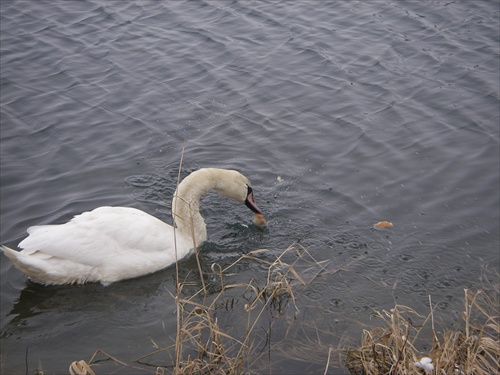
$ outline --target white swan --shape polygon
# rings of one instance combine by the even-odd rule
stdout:
[[[101,207],[81,214],[64,224],[35,226],[28,229],[29,236],[18,245],[23,251],[17,251],[5,246],[1,247],[4,253],[18,269],[25,273],[32,280],[41,284],[51,285],[93,282],[101,282],[104,286],[114,282],[155,272],[170,265],[191,253],[194,248],[201,245],[207,238],[205,223],[199,211],[200,198],[209,191],[213,190],[224,196],[245,203],[259,218],[263,218],[262,213],[253,200],[252,188],[248,179],[237,171],[211,168],[204,168],[190,174],[179,185],[173,197],[172,209],[175,228],[144,212],[133,208],[121,207]]]

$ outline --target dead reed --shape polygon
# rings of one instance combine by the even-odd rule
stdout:
[[[260,256],[269,257],[270,252],[266,250],[256,250],[242,256],[235,262],[223,269],[218,264],[212,265],[212,271],[218,276],[221,289],[209,302],[205,299],[204,303],[196,302],[196,295],[185,298],[177,298],[176,302],[179,313],[178,328],[175,346],[175,363],[174,374],[239,374],[248,369],[259,356],[256,349],[256,343],[266,339],[256,332],[264,317],[279,318],[288,306],[296,307],[293,285],[307,285],[295,268],[296,263],[303,260],[316,266],[321,266],[308,252],[306,248],[299,245],[292,245],[271,261]],[[239,289],[246,302],[237,313],[246,315],[246,323],[244,327],[225,329],[221,326],[215,313],[217,305],[223,302],[228,290]],[[255,278],[246,283],[227,283],[227,279],[231,274],[235,265],[245,259],[256,261],[267,266],[267,275],[265,280],[260,281]],[[285,262],[283,258],[292,253],[293,262]]]
[[[500,373],[500,330],[499,285],[494,283],[488,291],[480,290],[475,292],[465,289],[463,319],[463,328],[459,330],[449,330],[441,335],[435,329],[432,304],[430,299],[431,312],[427,317],[423,317],[409,307],[397,305],[389,311],[376,312],[378,318],[382,319],[383,326],[363,331],[360,347],[347,350],[346,365],[352,375],[380,375],[384,374],[397,375],[423,374],[450,375],[486,375]],[[432,350],[428,353],[421,353],[416,349],[418,336],[430,321],[432,331]],[[422,322],[419,326],[416,322]]]
[[[317,262],[302,245],[294,244],[274,258],[269,250],[256,250],[244,255],[230,265],[224,268],[217,264],[212,265],[211,270],[218,280],[219,292],[211,295],[206,294],[203,285],[197,292],[184,296],[185,282],[179,282],[175,297],[178,314],[176,342],[166,347],[156,346],[157,350],[142,356],[130,363],[125,363],[98,349],[88,363],[84,361],[73,362],[70,368],[71,375],[93,375],[98,373],[96,365],[102,361],[111,361],[120,366],[136,369],[142,373],[186,375],[197,374],[239,374],[262,369],[263,347],[273,350],[269,338],[272,325],[282,317],[286,316],[285,312],[297,310],[295,294],[300,286],[306,286],[326,271],[321,262]],[[464,290],[463,328],[439,334],[435,327],[432,302],[429,297],[430,312],[426,317],[407,306],[397,305],[389,311],[375,312],[375,316],[381,320],[382,326],[363,331],[360,347],[345,350],[344,362],[352,375],[485,375],[500,373],[500,339],[499,283],[490,288],[476,291]],[[300,344],[302,350],[296,353],[288,347],[287,354],[297,358],[305,351],[317,355],[309,355],[308,359],[327,363],[323,374],[327,374],[333,354],[342,351],[322,342],[318,336]],[[267,269],[266,278],[261,280],[253,279],[246,283],[234,283],[228,282],[234,274],[235,265],[245,260],[251,260],[265,265]],[[222,304],[234,314],[246,314],[245,325],[238,327],[222,324],[217,313]],[[422,353],[418,350],[427,332],[431,333],[432,348],[429,353]],[[227,298],[228,293],[244,296],[245,304],[235,304],[233,298]],[[263,327],[268,327],[268,331],[262,335]],[[166,361],[173,365],[160,365]],[[155,363],[160,355],[161,360]]]
[[[214,294],[207,294],[204,282],[198,291],[185,296],[183,291],[187,282],[179,282],[176,294],[171,293],[176,303],[177,315],[177,332],[174,344],[166,347],[157,346],[155,351],[142,356],[129,363],[125,363],[99,350],[94,354],[89,362],[75,360],[70,367],[70,375],[94,375],[98,362],[111,361],[122,367],[127,367],[157,374],[171,373],[176,375],[203,374],[241,374],[248,370],[266,353],[256,349],[269,346],[269,332],[262,334],[264,325],[270,331],[274,322],[284,315],[287,309],[297,310],[294,290],[299,286],[305,286],[324,271],[322,264],[316,261],[303,245],[293,244],[274,257],[270,251],[263,249],[251,251],[223,269],[219,264],[213,264],[211,269],[217,279],[220,290]],[[231,283],[227,281],[234,275],[234,267],[243,260],[258,262],[265,266],[267,270],[266,278],[261,280],[254,278],[245,283]],[[241,314],[245,314],[245,325],[238,327],[222,327],[217,313],[221,305],[226,305],[232,313],[239,314],[238,322],[242,321]],[[245,304],[234,304],[234,298],[227,298],[229,292],[243,297]],[[307,267],[308,279],[304,280],[297,269],[298,265]],[[168,366],[160,365],[166,361],[173,365]],[[155,364],[160,355],[161,360]]]

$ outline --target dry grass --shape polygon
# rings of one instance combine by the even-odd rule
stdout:
[[[153,352],[137,358],[132,364],[125,363],[100,350],[96,352],[88,363],[84,361],[73,362],[70,367],[70,375],[94,375],[95,365],[103,361],[111,361],[120,366],[139,369],[143,372],[159,374],[171,373],[176,375],[197,374],[240,374],[249,370],[265,353],[256,349],[268,346],[266,334],[262,334],[262,326],[266,326],[270,330],[273,323],[284,315],[287,309],[296,309],[294,290],[298,285],[306,286],[324,270],[320,262],[316,262],[304,246],[294,244],[283,251],[273,260],[267,260],[273,256],[267,249],[255,250],[241,257],[230,265],[224,268],[217,264],[212,265],[212,272],[217,276],[221,291],[212,296],[206,293],[205,284],[195,293],[189,296],[184,296],[184,282],[179,282],[176,293],[171,295],[175,300],[177,311],[177,332],[174,344],[167,347],[159,347]],[[251,279],[248,283],[228,283],[235,266],[243,260],[259,262],[267,267],[267,274],[264,280]],[[229,291],[233,294],[241,295],[246,303],[232,306],[230,310],[238,315],[240,322],[242,314],[246,315],[246,324],[240,327],[222,327],[217,316],[217,308],[222,304],[233,304],[234,299],[226,298]],[[304,280],[296,269],[297,263],[308,268],[308,279]],[[163,363],[170,358],[171,367],[153,363],[160,357]]]
[[[384,311],[376,314],[383,320],[383,327],[363,331],[360,348],[347,350],[346,364],[351,374],[362,375],[396,374],[401,375],[419,374],[454,375],[487,375],[500,373],[500,348],[499,341],[500,335],[499,284],[493,285],[489,291],[480,290],[475,292],[465,290],[463,319],[464,323],[463,328],[459,330],[448,331],[440,336],[435,329],[432,305],[430,314],[425,318],[409,307],[397,305],[389,311]],[[432,349],[430,353],[421,353],[416,349],[418,336],[430,321],[432,332]],[[423,356],[432,358],[432,369],[424,370],[415,365]],[[417,326],[418,321],[423,322]]]
[[[219,265],[213,265],[212,270],[220,279],[221,291],[208,303],[200,303],[195,301],[195,295],[188,298],[177,298],[177,304],[179,313],[178,326],[175,348],[175,363],[174,374],[240,374],[247,370],[259,356],[256,349],[256,343],[266,339],[256,332],[264,317],[280,318],[288,306],[296,308],[294,292],[292,285],[296,284],[307,285],[294,268],[296,262],[303,260],[320,266],[310,255],[305,248],[299,245],[294,245],[286,249],[273,261],[264,260],[260,255],[269,255],[267,250],[255,250],[243,256],[229,266],[222,269]],[[237,329],[233,328],[230,334],[221,327],[218,320],[215,316],[216,305],[222,302],[227,291],[239,288],[246,302],[237,313],[246,315],[246,325]],[[267,268],[267,276],[263,283],[254,278],[247,283],[227,284],[226,280],[231,274],[233,267],[244,259],[250,259],[265,264]],[[293,253],[294,260],[291,264],[284,261],[285,256]]]
[[[316,262],[304,247],[296,244],[286,249],[272,261],[268,260],[271,254],[266,250],[255,250],[241,257],[232,264],[224,268],[217,264],[212,265],[212,272],[217,275],[220,291],[214,295],[206,295],[203,286],[195,293],[183,297],[184,283],[180,282],[174,298],[176,302],[178,314],[176,342],[168,347],[157,346],[157,350],[141,357],[130,363],[125,363],[99,350],[93,356],[88,363],[84,361],[74,362],[69,369],[71,375],[94,375],[95,365],[104,360],[113,362],[119,366],[136,369],[141,373],[186,375],[195,374],[240,374],[254,371],[262,364],[265,353],[263,347],[273,350],[267,334],[262,334],[262,327],[268,327],[269,337],[272,324],[285,316],[285,311],[297,310],[295,295],[298,286],[306,286],[325,270],[320,262]],[[485,375],[500,373],[500,347],[499,284],[488,290],[465,291],[462,329],[450,331],[440,335],[435,328],[432,303],[430,299],[431,312],[425,317],[408,307],[399,305],[388,311],[376,312],[375,316],[382,320],[382,326],[363,331],[360,347],[345,351],[345,364],[352,375],[408,375],[412,374],[459,375]],[[288,345],[286,355],[294,359],[300,358],[304,351],[309,353],[307,360],[326,363],[324,374],[328,373],[330,363],[341,350],[321,341],[318,335],[300,343],[300,352],[295,352]],[[246,259],[264,264],[267,269],[266,278],[260,281],[253,279],[246,283],[227,283],[233,274],[235,265]],[[233,294],[244,296],[246,303],[231,306],[228,310],[239,315],[246,314],[246,324],[240,327],[228,327],[220,323],[216,306],[232,304],[233,298],[226,298],[229,291]],[[428,332],[432,333],[432,350],[428,353],[420,353],[418,349]],[[432,358],[433,370],[427,371],[417,368],[416,363],[424,356]],[[302,269],[304,264],[309,268],[300,274],[297,270],[299,261]],[[160,365],[166,361],[170,366]],[[304,273],[309,276],[304,280]]]

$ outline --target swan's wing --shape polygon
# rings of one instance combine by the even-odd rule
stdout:
[[[162,251],[173,246],[173,227],[167,224],[153,216],[135,208],[123,207],[100,207],[92,211],[76,216],[70,221],[79,227],[98,228],[102,235],[115,240],[118,246],[122,248],[128,248],[146,252],[151,252]]]
[[[101,207],[92,211],[76,216],[66,224],[37,226],[28,229],[29,236],[18,245],[24,249],[23,253],[33,253],[37,252],[82,264],[96,267],[108,261],[112,262],[114,257],[118,257],[125,252],[131,251],[148,253],[152,252],[165,251],[169,248],[173,248],[173,228],[152,216],[134,208],[114,207]]]

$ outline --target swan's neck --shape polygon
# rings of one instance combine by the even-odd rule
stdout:
[[[204,168],[192,173],[183,180],[179,185],[174,195],[172,206],[172,211],[174,223],[177,229],[184,238],[193,239],[193,246],[199,246],[206,240],[207,236],[206,226],[204,220],[199,211],[199,206],[201,198],[209,191],[217,187],[217,183],[219,170],[208,168]]]

